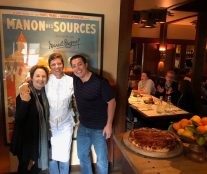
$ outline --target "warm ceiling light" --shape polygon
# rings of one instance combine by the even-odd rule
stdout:
[[[146,22],[149,18],[149,13],[146,11],[140,11],[140,21],[142,22]]]
[[[166,56],[166,45],[162,44],[159,46],[160,57],[163,61],[164,60]]]
[[[155,26],[154,27],[155,23],[155,22],[151,20],[147,20],[147,21],[143,23],[143,28],[154,28]]]
[[[133,22],[133,24],[139,24],[139,20],[134,19]]]
[[[146,28],[156,28],[154,27],[156,26],[147,24],[142,27]]]
[[[159,49],[160,52],[162,52],[166,51],[166,47],[164,46],[160,46]]]
[[[165,66],[164,60],[160,60],[158,63],[158,71],[163,71]]]
[[[165,23],[166,21],[167,10],[165,9],[149,9],[151,10],[138,11],[134,11],[133,17],[133,21],[139,20],[140,21],[136,23],[141,23],[143,24],[142,28],[152,28],[156,27],[154,26],[157,22],[161,23]]]
[[[165,23],[165,21],[161,21],[158,23]]]
[[[167,10],[165,9],[161,9],[163,10],[159,10],[156,14],[157,21],[160,23],[165,23],[166,22]]]
[[[133,24],[138,24],[140,21],[140,14],[138,13],[134,13],[133,16]]]

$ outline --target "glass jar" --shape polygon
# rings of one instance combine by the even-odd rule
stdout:
[[[186,154],[188,158],[194,161],[199,162],[204,162],[206,158],[206,151],[205,147],[204,147],[200,145],[194,144],[190,144],[188,150],[187,149],[187,154]]]
[[[160,97],[156,110],[157,113],[163,113],[164,111],[163,105],[162,100],[163,102],[163,96],[160,96]]]
[[[171,96],[168,96],[167,99],[167,103],[165,107],[165,112],[169,113],[172,112],[172,105],[171,100]]]

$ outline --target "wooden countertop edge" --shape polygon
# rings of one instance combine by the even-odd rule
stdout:
[[[158,161],[163,161],[163,165],[164,163],[166,166],[164,167],[167,169],[173,169],[170,173],[174,173],[175,172],[174,169],[178,170],[182,172],[183,170],[185,173],[194,174],[194,173],[195,172],[191,170],[197,170],[195,173],[197,173],[204,174],[204,170],[206,173],[207,169],[206,162],[200,163],[192,161],[187,158],[182,154],[183,155],[179,155],[176,157],[171,158],[167,159],[156,159],[152,158],[152,160],[150,164],[152,164],[157,165],[155,164],[160,162]],[[128,158],[128,151],[130,151],[130,150],[126,148],[126,147],[122,142],[122,138],[124,133],[121,133],[117,135],[113,135],[113,138],[115,142],[122,154],[124,158],[135,174],[145,173],[147,168],[148,173],[149,171],[148,168],[144,167],[144,169],[142,166],[138,167],[136,166],[135,168],[135,163]],[[157,169],[159,169],[159,170],[158,174],[160,171],[164,171],[166,170],[161,167],[160,169],[160,164]],[[170,164],[168,167],[168,161],[173,164]],[[142,163],[144,159],[141,159],[140,163]],[[178,160],[182,160],[178,163],[176,161]],[[150,167],[149,169],[151,170],[155,170],[155,168],[151,169]],[[184,162],[184,164],[182,167],[181,163]],[[145,159],[149,159],[151,158],[147,158]],[[167,165],[166,165],[166,161],[167,161]],[[138,158],[140,158],[139,155]],[[151,173],[153,173],[152,171]],[[182,161],[183,160],[185,161]]]
[[[124,134],[119,134],[121,135],[113,135],[113,138],[116,144],[119,148],[119,149],[124,157],[127,161],[130,166],[134,172],[136,174],[140,173],[140,172],[136,170],[138,169],[134,168],[134,166],[131,161],[130,161],[125,153],[122,149],[121,147],[124,147],[124,144],[121,143],[122,139],[122,135]]]

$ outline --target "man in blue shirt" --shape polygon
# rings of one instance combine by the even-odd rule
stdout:
[[[91,146],[93,143],[97,156],[97,166],[99,174],[108,174],[108,152],[107,148],[106,139],[110,138],[112,131],[112,125],[116,103],[112,90],[107,81],[93,73],[94,72],[89,71],[87,62],[85,57],[81,55],[75,55],[70,59],[70,63],[72,67],[75,76],[73,77],[74,87],[74,92],[76,100],[79,113],[80,124],[77,135],[78,156],[80,160],[81,169],[83,174],[92,174],[91,162],[90,155]]]

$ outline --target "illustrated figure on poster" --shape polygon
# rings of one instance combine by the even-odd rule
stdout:
[[[5,85],[6,89],[5,94],[6,92],[5,99],[6,97],[7,101],[5,104],[5,108],[7,108],[6,122],[7,134],[7,141],[10,142],[10,139],[12,132],[14,121],[15,105],[15,101],[14,99],[16,98],[19,85],[24,81],[28,73],[29,68],[27,65],[28,60],[27,59],[27,42],[23,32],[21,32],[18,37],[16,41],[15,40],[13,41],[11,46],[13,49],[9,56],[4,59],[5,71]]]
[[[11,96],[9,96],[8,99],[8,117],[14,117],[15,109],[15,102],[13,97]]]
[[[17,50],[12,53],[5,61],[6,74],[7,80],[10,80],[14,82],[15,84],[15,90],[18,91],[18,87],[24,80],[27,75],[28,71],[27,64],[28,61],[27,56],[27,42],[23,32],[21,32],[16,42]],[[13,47],[14,49],[14,46]]]

